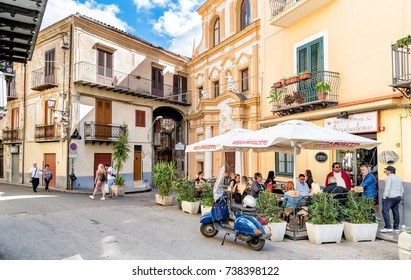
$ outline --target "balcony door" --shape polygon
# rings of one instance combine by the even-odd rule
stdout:
[[[162,70],[154,67],[152,69],[152,95],[160,97],[164,97],[164,92],[163,77]]]
[[[51,49],[53,50],[50,50],[45,53],[45,83],[48,84],[55,84],[55,49]]]
[[[113,80],[113,54],[107,51],[99,49],[97,49],[97,82],[101,84],[107,85],[111,85]]]
[[[299,91],[300,91],[306,94],[305,102],[309,102],[317,100],[316,93],[314,89],[315,83],[320,78],[315,75],[318,71],[324,71],[324,60],[323,53],[324,55],[323,44],[323,38],[321,37],[297,48],[297,73],[303,72],[307,71],[314,74],[311,79],[305,81],[299,82]]]
[[[45,108],[44,117],[45,115],[44,127],[45,139],[48,140],[52,139],[55,137],[55,133],[54,118],[52,111],[49,107],[48,104],[47,100],[45,103]]]
[[[98,139],[108,139],[112,137],[112,130],[111,126],[112,120],[112,102],[107,100],[97,99],[96,100],[96,107],[95,113],[96,111],[95,120],[96,121],[95,128],[95,138]]]

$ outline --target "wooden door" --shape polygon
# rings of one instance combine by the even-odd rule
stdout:
[[[93,180],[94,180],[96,172],[100,163],[104,165],[106,164],[110,164],[111,166],[112,160],[112,154],[110,153],[95,153],[94,156],[94,163],[93,168],[94,168],[92,172],[93,176]]]
[[[98,139],[107,139],[111,138],[112,134],[112,129],[110,125],[112,122],[112,102],[107,100],[97,99],[96,100],[96,108],[95,112],[96,112],[95,118],[96,122],[95,127],[95,138]]]
[[[44,156],[44,164],[43,168],[44,170],[44,166],[47,164],[49,165],[53,175],[53,177],[49,184],[49,187],[55,187],[56,177],[57,179],[56,168],[56,154],[54,153],[45,153]]]
[[[135,146],[134,157],[134,181],[141,180],[142,178],[142,169],[141,150],[141,146]]]

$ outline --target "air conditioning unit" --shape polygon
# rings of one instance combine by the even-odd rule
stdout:
[[[154,133],[154,141],[153,145],[156,146],[160,146],[161,144],[161,134],[159,133]]]

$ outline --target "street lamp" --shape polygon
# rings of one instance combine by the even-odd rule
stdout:
[[[147,140],[149,140],[149,138],[152,128],[154,125],[156,121],[163,119],[163,116],[157,116],[153,121],[153,122],[149,129],[147,133]]]

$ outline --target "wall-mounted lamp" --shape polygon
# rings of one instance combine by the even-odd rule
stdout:
[[[338,119],[349,119],[349,115],[347,111],[343,112],[341,112],[339,117],[338,115],[337,118]]]
[[[68,111],[64,110],[56,110],[55,107],[56,103],[56,99],[52,96],[47,100],[48,106],[52,111],[52,112],[56,113],[54,112],[60,113],[63,117],[67,117],[68,115]],[[68,121],[67,119],[66,121]]]
[[[150,136],[149,138],[153,125],[154,127],[155,122],[159,120],[163,119],[163,116],[157,116],[153,121],[153,122],[149,129],[147,133],[147,140],[149,140]]]

